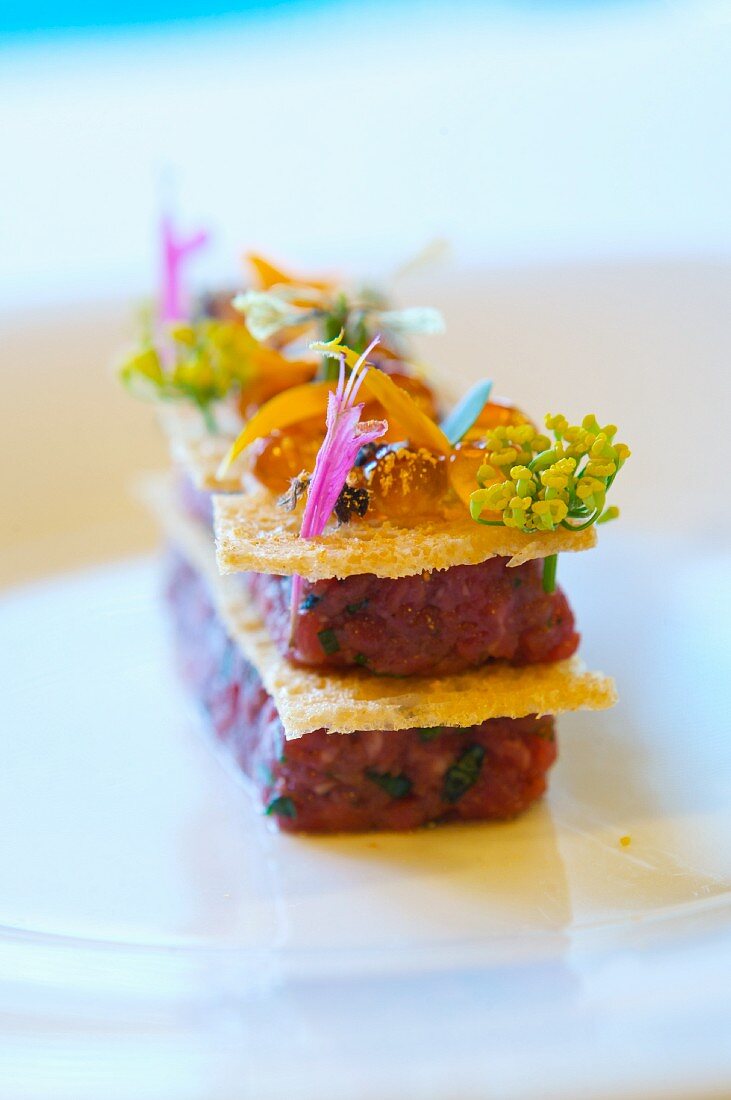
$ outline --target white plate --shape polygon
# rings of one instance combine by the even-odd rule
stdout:
[[[731,1092],[731,743],[723,653],[730,610],[722,606],[731,561],[677,546],[661,574],[653,543],[608,531],[599,554],[561,557],[560,570],[575,605],[589,663],[616,674],[623,701],[606,715],[572,715],[560,720],[560,756],[546,801],[515,823],[330,839],[285,837],[270,831],[233,775],[214,757],[174,679],[159,601],[159,568],[147,561],[122,564],[7,594],[0,610],[2,757],[0,776],[0,1096],[9,1100],[188,1097],[314,1100],[389,1098],[706,1096]]]

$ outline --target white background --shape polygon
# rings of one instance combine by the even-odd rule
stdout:
[[[0,304],[107,296],[146,289],[154,272],[154,230],[164,179],[174,178],[179,213],[190,224],[204,223],[217,232],[217,242],[200,273],[206,276],[237,273],[239,251],[253,244],[297,262],[387,270],[434,235],[447,236],[461,261],[489,265],[635,257],[728,257],[731,252],[731,5],[726,2],[668,3],[636,1],[598,5],[343,4],[312,14],[18,42],[0,47]]]

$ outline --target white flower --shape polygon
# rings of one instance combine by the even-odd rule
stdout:
[[[256,340],[265,341],[281,329],[298,324],[307,316],[308,311],[287,301],[285,295],[267,291],[249,291],[236,296],[233,303],[235,308],[244,314],[247,327]]]
[[[439,334],[445,332],[445,325],[441,313],[436,309],[424,307],[414,307],[405,309],[381,312],[373,315],[375,323],[373,327],[386,329],[396,334],[407,335],[425,334],[426,335]]]

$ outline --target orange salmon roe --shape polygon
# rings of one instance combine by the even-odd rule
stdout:
[[[501,399],[494,399],[486,403],[476,421],[465,435],[465,440],[473,440],[483,438],[486,430],[502,426],[510,426],[533,423],[517,406]]]
[[[440,514],[442,500],[448,489],[447,465],[444,456],[433,454],[422,447],[416,451],[404,446],[383,448],[372,463],[365,468],[366,483],[370,493],[372,508],[384,517],[402,520]]]
[[[289,487],[291,480],[303,471],[313,471],[316,456],[325,436],[325,424],[318,418],[308,420],[282,431],[277,431],[255,441],[251,446],[249,453],[250,470],[257,479],[274,493],[285,493]]]

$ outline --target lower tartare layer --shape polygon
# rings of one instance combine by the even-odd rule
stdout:
[[[202,577],[174,553],[169,562],[168,596],[175,624],[178,657],[182,676],[204,708],[214,732],[252,782],[265,809],[285,830],[331,832],[379,829],[408,829],[440,821],[503,819],[519,814],[545,791],[547,772],[556,756],[553,718],[494,719],[466,728],[450,728],[360,731],[345,735],[317,730],[287,742],[275,705],[254,670],[228,635],[216,612]]]

